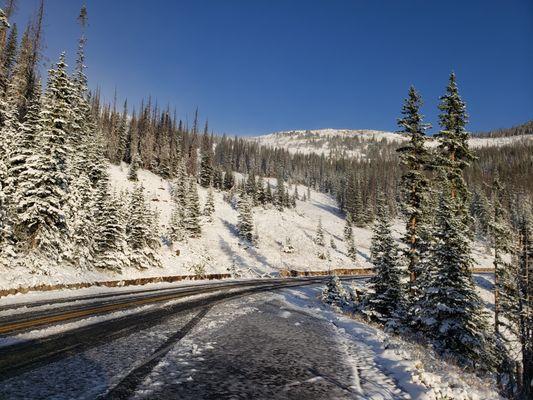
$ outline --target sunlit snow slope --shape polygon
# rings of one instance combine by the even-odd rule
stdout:
[[[370,130],[326,129],[318,130],[303,130],[283,131],[250,138],[250,140],[266,146],[285,149],[293,153],[308,154],[313,153],[336,157],[340,156],[362,158],[368,157],[371,150],[387,144],[400,144],[407,141],[406,137],[397,133],[384,131]],[[470,146],[474,148],[489,146],[500,146],[519,141],[533,141],[533,135],[520,135],[511,137],[493,138],[474,137],[469,140]],[[439,143],[430,137],[428,141],[428,147],[436,147]]]

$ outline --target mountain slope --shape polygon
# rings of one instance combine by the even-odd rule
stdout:
[[[406,137],[400,134],[392,132],[373,130],[325,129],[317,130],[304,130],[282,131],[255,137],[248,139],[261,145],[288,150],[290,153],[308,154],[312,153],[321,154],[325,156],[340,157],[340,156],[362,158],[368,157],[371,151],[387,145],[397,146],[407,141]],[[475,148],[505,145],[518,142],[533,142],[533,135],[517,135],[508,137],[472,137],[469,141],[470,147]],[[428,141],[428,147],[436,147],[438,142],[429,136]]]

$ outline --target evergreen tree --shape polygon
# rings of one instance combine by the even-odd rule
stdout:
[[[66,65],[62,54],[55,70],[51,70],[46,94],[41,112],[40,125],[42,132],[37,144],[35,153],[26,160],[27,168],[19,173],[19,181],[14,198],[17,218],[14,229],[17,236],[24,243],[28,251],[38,250],[42,255],[58,262],[65,256],[68,229],[64,211],[67,199],[68,181],[66,173],[67,159],[69,152],[67,144],[67,125],[70,115],[69,107],[70,85],[66,72]]]
[[[270,183],[268,180],[267,183],[265,191],[265,202],[268,203],[272,204],[273,202],[273,195]]]
[[[115,157],[116,162],[119,163],[125,160],[128,146],[128,125],[127,100],[124,103],[122,116],[118,128],[118,136],[119,140]]]
[[[7,87],[7,83],[11,76],[17,53],[17,41],[18,37],[17,26],[18,25],[14,24],[11,28],[7,42],[1,54],[2,62],[1,68],[2,72],[1,76],[0,89],[1,91],[5,91]]]
[[[404,311],[405,297],[402,280],[403,276],[403,271],[398,247],[392,235],[390,218],[385,203],[384,198],[380,195],[377,206],[377,220],[373,229],[373,233],[370,251],[371,251],[371,260],[374,266],[375,275],[370,279],[369,284],[370,292],[365,300],[364,311],[369,317],[385,324],[390,328],[395,329],[398,327]]]
[[[351,261],[355,263],[356,261],[357,263],[357,248],[356,248],[353,236],[354,235],[350,236],[347,242],[346,241],[347,250],[347,254]]]
[[[204,133],[202,137],[201,153],[200,174],[200,185],[206,188],[212,184],[213,176],[213,150],[211,141],[208,132],[208,126],[206,121]]]
[[[479,189],[474,189],[472,198],[470,202],[470,215],[473,219],[474,224],[473,228],[477,235],[478,239],[487,239],[489,235],[490,226],[491,218],[491,206],[487,197],[484,191]]]
[[[223,189],[223,171],[219,168],[215,168],[213,174],[213,187],[217,189]]]
[[[522,398],[527,399],[531,398],[533,394],[533,388],[530,383],[533,382],[533,273],[532,269],[533,249],[533,208],[529,199],[523,201],[521,206],[518,211],[518,217],[516,223],[516,227],[518,235],[518,241],[516,263],[516,288],[518,289],[513,298],[513,303],[509,305],[515,309],[509,308],[505,314],[509,319],[512,331],[518,339],[521,356],[521,368],[522,372],[518,379]],[[513,292],[508,292],[511,296]]]
[[[343,232],[344,236],[344,239],[347,244],[351,237],[352,239],[353,237],[352,218],[350,213],[349,212],[346,216],[346,220],[345,225]]]
[[[244,189],[246,193],[250,198],[253,204],[255,205],[257,200],[257,184],[255,175],[252,171],[248,176],[247,181],[246,179],[245,187]]]
[[[196,238],[201,236],[201,229],[199,221],[200,213],[200,209],[198,193],[197,188],[196,181],[192,176],[189,180],[189,184],[187,189],[186,198],[186,207],[185,214],[183,220],[184,228],[187,233],[191,237]]]
[[[340,280],[337,275],[332,275],[322,292],[322,300],[324,303],[340,307],[343,307],[349,305],[349,297],[348,293],[344,288]]]
[[[237,229],[238,227],[239,236],[248,242],[253,243],[254,239],[254,231],[253,214],[251,200],[246,194],[239,198],[238,209],[239,212],[238,217],[238,222]]]
[[[70,194],[71,198],[69,202],[70,207],[67,214],[67,218],[72,236],[72,260],[75,266],[83,270],[87,270],[92,268],[94,264],[94,242],[97,229],[94,218],[95,210],[95,206],[94,191],[91,187],[91,182],[85,173],[73,180]]]
[[[468,143],[469,134],[465,128],[468,121],[468,116],[466,113],[466,106],[459,95],[456,80],[455,74],[451,73],[445,95],[440,97],[441,102],[439,106],[441,113],[439,117],[440,124],[442,128],[435,136],[439,141],[439,148],[441,152],[441,158],[438,166],[441,170],[444,177],[451,187],[451,195],[454,200],[457,196],[461,201],[461,205],[464,206],[468,198],[468,191],[463,176],[462,172],[475,157],[469,148]]]
[[[468,230],[463,221],[460,211],[461,205],[452,198],[452,192],[449,188],[441,196],[436,218],[435,241],[430,260],[432,268],[431,273],[419,304],[420,309],[419,318],[422,327],[434,341],[436,348],[443,353],[450,353],[463,362],[469,364],[483,360],[483,367],[490,368],[494,360],[491,358],[490,345],[487,334],[487,321],[482,302],[476,291],[471,272],[473,262],[470,249],[470,241],[467,235]]]
[[[148,208],[144,196],[144,190],[142,185],[136,185],[132,194],[128,208],[128,216],[126,224],[126,235],[127,241],[130,251],[130,265],[138,269],[146,269],[150,267],[161,265],[157,251],[159,247],[159,241],[157,238],[157,229],[154,233],[154,226],[159,225],[152,220],[156,217]]]
[[[225,190],[230,190],[234,187],[235,183],[235,180],[234,175],[232,171],[229,167],[227,167],[224,174],[224,179],[223,186]]]
[[[207,217],[209,221],[212,221],[212,216],[215,211],[215,206],[213,189],[211,187],[208,189],[206,201],[203,211],[203,215]]]
[[[353,212],[352,217],[354,225],[361,228],[366,226],[366,221],[362,196],[361,190],[359,185],[357,185],[354,195],[353,204]]]
[[[428,124],[423,123],[423,117],[419,111],[423,100],[412,85],[409,90],[408,98],[406,99],[402,108],[402,117],[397,121],[401,129],[400,133],[407,135],[409,139],[408,144],[396,150],[400,153],[400,160],[405,169],[401,182],[403,211],[407,218],[406,231],[403,241],[407,247],[405,252],[410,279],[410,293],[414,294],[416,290],[416,280],[421,271],[419,263],[422,243],[420,237],[419,227],[423,218],[423,206],[427,199],[429,180],[425,174],[429,161],[429,152],[425,145],[427,138],[424,132],[429,128]]]
[[[257,190],[256,197],[257,203],[261,205],[265,205],[267,203],[267,199],[265,190],[264,177],[260,176],[257,182]]]
[[[281,173],[278,173],[277,180],[275,196],[273,197],[274,201],[274,204],[279,211],[283,211],[285,203],[286,203],[285,198],[285,190],[283,177]]]
[[[185,210],[184,206],[174,198],[174,204],[171,215],[167,232],[168,237],[171,242],[180,241],[185,238],[185,225],[184,227]]]
[[[124,210],[122,209],[123,205],[119,198],[114,194],[109,191],[109,183],[107,179],[102,179],[99,183],[97,190],[96,199],[95,221],[97,234],[95,237],[95,267],[115,272],[120,272],[129,265],[129,260],[127,248]]]
[[[12,144],[12,150],[10,154],[8,170],[8,178],[6,181],[7,188],[6,189],[8,193],[14,193],[19,186],[23,184],[20,180],[20,175],[27,170],[29,158],[36,153],[36,142],[40,135],[41,128],[40,121],[41,99],[41,88],[40,84],[35,84],[35,91],[29,101],[28,110],[24,121],[20,126],[19,132]]]
[[[323,247],[325,246],[324,231],[322,225],[321,217],[319,219],[315,236],[315,244],[319,246]]]
[[[136,152],[132,158],[128,173],[128,179],[132,181],[138,181],[138,170],[140,167],[140,160],[139,156]]]

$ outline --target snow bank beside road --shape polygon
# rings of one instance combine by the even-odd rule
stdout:
[[[413,399],[428,400],[452,399],[457,400],[491,400],[502,399],[497,393],[494,381],[481,379],[439,359],[432,351],[420,345],[407,342],[384,332],[378,328],[336,312],[331,308],[324,306],[319,299],[322,287],[305,287],[294,289],[285,289],[280,295],[289,306],[299,308],[306,312],[311,312],[319,318],[327,320],[334,325],[339,344],[344,347],[355,368],[364,367],[359,372],[362,379],[380,383],[379,375],[384,374]],[[387,387],[386,382],[382,385],[377,384],[372,388],[367,388],[366,395],[370,398],[389,398],[379,391]],[[368,390],[375,390],[370,394]]]

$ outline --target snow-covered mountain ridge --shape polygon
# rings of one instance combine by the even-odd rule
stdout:
[[[314,153],[334,156],[365,157],[370,148],[374,148],[387,144],[400,144],[408,140],[407,137],[395,132],[366,129],[355,130],[351,129],[335,129],[329,128],[314,130],[298,130],[282,131],[249,138],[250,140],[265,146],[285,149],[292,153],[307,154]],[[533,141],[533,135],[520,135],[508,137],[495,138],[487,137],[472,137],[469,141],[471,147],[476,148],[488,146],[500,146],[519,141]],[[430,137],[428,141],[428,147],[434,147],[439,143]]]

